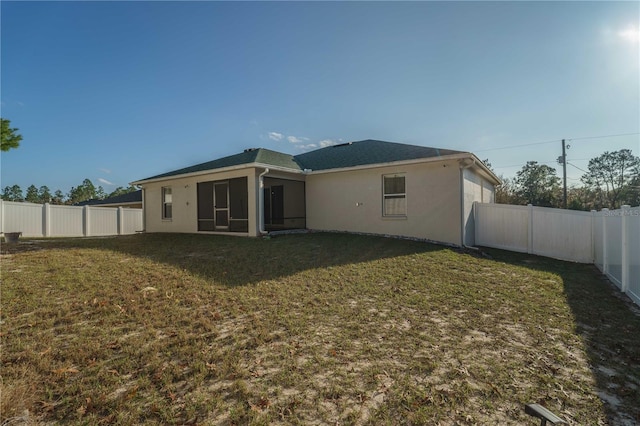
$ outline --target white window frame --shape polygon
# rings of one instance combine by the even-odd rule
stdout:
[[[172,189],[169,185],[165,187],[162,187],[161,191],[162,211],[162,220],[171,221],[172,219]],[[167,215],[167,206],[170,206],[171,211],[169,215]],[[170,195],[169,201],[167,201],[166,195]]]
[[[382,175],[382,216],[386,218],[407,218],[407,204],[406,181],[406,173],[396,173],[394,174],[390,174]],[[388,178],[403,178],[404,182],[404,192],[394,193],[386,193],[385,180]],[[404,212],[390,213],[387,212],[387,200],[392,199],[404,199]]]

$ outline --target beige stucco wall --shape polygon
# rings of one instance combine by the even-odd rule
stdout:
[[[487,178],[481,175],[476,168],[466,168],[461,171],[463,171],[464,185],[464,195],[463,199],[464,203],[463,210],[464,236],[464,244],[471,246],[475,245],[475,222],[473,214],[473,206],[474,202],[485,203],[494,203],[494,187],[492,183],[487,180]]]
[[[202,182],[223,180],[241,177],[247,177],[247,182],[249,195],[248,206],[249,230],[248,234],[242,233],[232,233],[236,235],[258,236],[258,219],[256,214],[258,199],[256,190],[258,183],[257,170],[252,168],[236,170],[222,173],[212,173],[191,177],[174,179],[146,184],[143,186],[144,198],[145,230],[151,232],[198,233],[197,202],[197,183]],[[162,189],[166,186],[170,186],[172,190],[172,220],[162,220]]]
[[[470,168],[462,169],[464,181],[463,211],[464,233],[464,245],[474,245],[475,225],[473,215],[473,204],[475,201],[482,202],[483,188],[483,180],[481,176],[474,172],[474,170]]]
[[[457,161],[427,163],[381,167],[339,172],[308,175],[306,180],[307,224],[308,229],[346,231],[395,235],[422,238],[454,244],[461,244],[461,220],[460,169]],[[407,218],[388,218],[382,216],[382,190],[383,174],[405,174],[407,210]]]
[[[487,179],[483,180],[482,197],[482,202],[485,203],[494,203],[495,201],[495,186],[487,180],[485,180]]]

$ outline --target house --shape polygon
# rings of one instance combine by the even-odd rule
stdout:
[[[241,153],[132,182],[143,189],[145,231],[151,232],[210,233],[257,236],[269,231],[284,229],[304,229],[366,233],[412,237],[459,245],[471,245],[474,241],[472,206],[474,201],[494,202],[494,186],[501,182],[473,153],[372,140],[365,140],[331,146],[294,156],[261,148],[248,149]]]
[[[81,202],[74,205],[81,206],[88,205],[98,207],[108,207],[115,208],[119,207],[128,208],[142,208],[142,190],[139,190],[127,193],[104,199],[100,200],[94,199]]]

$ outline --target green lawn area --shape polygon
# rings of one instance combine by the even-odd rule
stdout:
[[[33,240],[2,246],[1,401],[0,424],[266,424],[540,424],[523,412],[524,403],[539,402],[572,424],[632,424],[640,421],[640,315],[592,266],[488,249],[489,256],[425,243],[345,234],[316,233],[264,239],[198,235],[140,235],[109,238]]]

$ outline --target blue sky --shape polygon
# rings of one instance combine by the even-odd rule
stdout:
[[[562,169],[556,164],[562,138],[570,139],[569,162],[585,170],[589,159],[608,151],[628,148],[640,156],[640,135],[585,139],[578,138],[640,132],[640,66],[638,33],[640,10],[639,2],[353,2],[345,3],[327,2],[1,2],[1,113],[24,137],[20,148],[1,154],[1,185],[46,186],[66,192],[87,177],[108,191],[135,180],[235,153],[250,147],[262,147],[294,154],[325,145],[368,138],[469,151],[490,160],[498,173],[510,178],[530,159]],[[578,184],[582,171],[569,165],[569,184]]]

